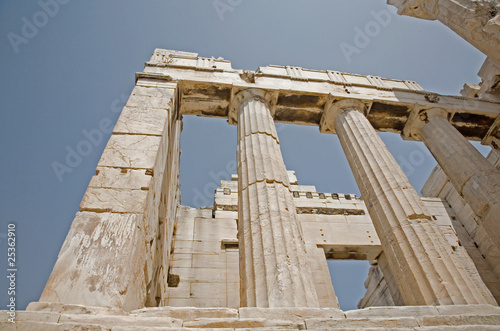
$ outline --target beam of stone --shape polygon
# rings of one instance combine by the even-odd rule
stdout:
[[[500,5],[498,1],[490,0],[388,0],[387,3],[394,6],[398,9],[398,14],[410,16],[423,19],[434,20],[438,20],[463,38],[472,45],[495,61],[496,63],[500,64],[500,20]]]
[[[418,138],[405,133],[405,125],[414,114],[426,109],[437,107],[445,108],[451,117],[451,123],[469,140],[482,140],[484,145],[494,141],[500,146],[500,133],[499,107],[500,103],[456,96],[445,96],[423,90],[416,82],[391,79],[325,70],[317,70],[286,66],[273,66],[261,67],[255,72],[232,69],[230,61],[197,56],[199,54],[157,49],[142,73],[136,73],[136,79],[152,82],[171,82],[175,81],[179,83],[179,103],[181,115],[193,115],[211,117],[228,118],[228,111],[232,96],[242,89],[257,88],[275,94],[274,101],[271,105],[271,111],[275,111],[273,117],[275,122],[288,123],[303,125],[320,125],[320,131],[325,128],[319,123],[326,102],[331,98],[339,99],[354,98],[370,104],[367,118],[377,131],[402,133],[404,139],[414,140]]]
[[[484,284],[476,285],[470,273],[461,263],[431,217],[420,198],[401,169],[363,113],[366,107],[361,101],[345,99],[334,103],[326,110],[324,119],[338,135],[380,240],[390,268],[400,291],[405,305],[430,305],[496,303]]]
[[[462,134],[451,125],[446,119],[439,116],[440,109],[433,109],[421,114],[424,119],[421,123],[420,134],[423,141],[429,149],[457,191],[470,206],[479,218],[488,234],[496,246],[500,248],[500,171],[483,157],[476,148],[465,139]]]
[[[276,130],[264,93],[259,90],[244,90],[234,98],[234,109],[237,113],[238,129],[238,150],[237,154],[238,170],[238,189],[239,211],[238,232],[240,252],[240,299],[242,307],[320,307],[310,269],[307,262],[305,246],[292,197],[287,173],[282,157]]]

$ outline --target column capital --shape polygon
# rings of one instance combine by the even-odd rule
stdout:
[[[365,114],[367,108],[365,104],[361,101],[356,99],[345,99],[341,100],[337,100],[329,101],[326,103],[319,127],[321,133],[329,133],[336,134],[336,130],[334,124],[338,114],[346,110],[353,109]]]
[[[421,138],[420,131],[424,125],[430,122],[434,118],[442,118],[448,121],[449,115],[448,111],[442,108],[434,107],[436,108],[423,109],[413,112],[410,116],[403,130],[403,136],[407,139],[418,140],[422,140]]]
[[[238,111],[239,107],[245,100],[250,99],[259,99],[268,105],[272,116],[274,119],[274,107],[272,107],[276,104],[277,94],[262,89],[254,88],[249,88],[237,91],[233,87],[233,94],[231,100],[229,104],[228,119],[228,123],[232,125],[237,125]]]

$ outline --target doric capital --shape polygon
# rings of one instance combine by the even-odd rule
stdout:
[[[421,140],[420,133],[421,128],[427,123],[434,118],[445,118],[448,122],[448,111],[442,108],[431,108],[418,111],[411,115],[408,120],[403,131],[403,135],[408,139],[417,140]]]
[[[335,126],[334,126],[337,115],[346,110],[353,109],[357,110],[364,114],[366,110],[366,105],[362,101],[355,99],[342,99],[344,100],[333,101],[329,101],[325,106],[322,118],[321,119],[319,127],[321,133],[329,133],[336,134]]]
[[[403,15],[429,20],[436,20],[434,10],[429,10],[430,8],[434,9],[437,5],[437,0],[387,0],[387,3],[397,8],[397,12],[399,15]]]
[[[238,110],[240,106],[245,100],[250,99],[259,99],[264,102],[269,106],[271,112],[271,116],[274,117],[274,107],[272,107],[276,102],[275,94],[261,89],[252,88],[248,88],[240,91],[233,95],[230,102],[229,106],[228,119],[228,123],[232,125],[236,125],[238,116]]]

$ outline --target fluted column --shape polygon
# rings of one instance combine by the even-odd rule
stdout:
[[[235,98],[238,124],[238,148],[237,152],[238,174],[238,200],[239,204],[238,221],[238,232],[240,255],[240,290],[241,306],[254,307],[319,307],[318,301],[310,270],[307,263],[304,243],[298,222],[287,173],[282,157],[276,130],[264,93],[259,90],[244,90]]]
[[[390,267],[402,296],[405,305],[434,305],[486,303],[495,304],[494,300],[484,284],[476,285],[470,274],[461,263],[437,227],[432,221],[431,214],[427,211],[420,198],[401,169],[363,113],[365,104],[355,100],[344,100],[333,104],[326,112],[323,121],[332,126],[331,130],[337,133],[381,242]]]
[[[433,109],[424,114],[424,120],[420,129],[420,136],[443,170],[457,191],[471,207],[479,218],[483,226],[496,246],[500,248],[500,172],[478,152],[476,148],[455,128],[444,118],[431,115],[440,109]]]

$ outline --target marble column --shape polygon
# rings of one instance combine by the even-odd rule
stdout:
[[[421,138],[435,158],[457,191],[469,205],[479,218],[483,226],[496,246],[500,248],[500,173],[465,137],[444,118],[440,116],[431,116],[437,113],[443,113],[438,109],[432,109],[421,115],[424,120],[421,124],[420,133]]]
[[[478,286],[471,275],[461,263],[431,217],[418,195],[401,169],[363,113],[365,108],[361,101],[353,100],[343,100],[335,103],[326,110],[322,122],[330,126],[330,131],[337,133],[379,237],[390,268],[400,291],[405,305],[430,305],[475,304],[483,303],[496,304],[491,294],[481,281]]]
[[[292,196],[287,172],[282,157],[276,130],[264,92],[257,90],[245,90],[236,96],[232,108],[237,111],[238,133],[237,161],[238,167],[238,200],[239,204],[238,219],[238,232],[240,255],[240,296],[241,306],[252,307],[320,307],[310,269],[307,263],[305,247]]]

